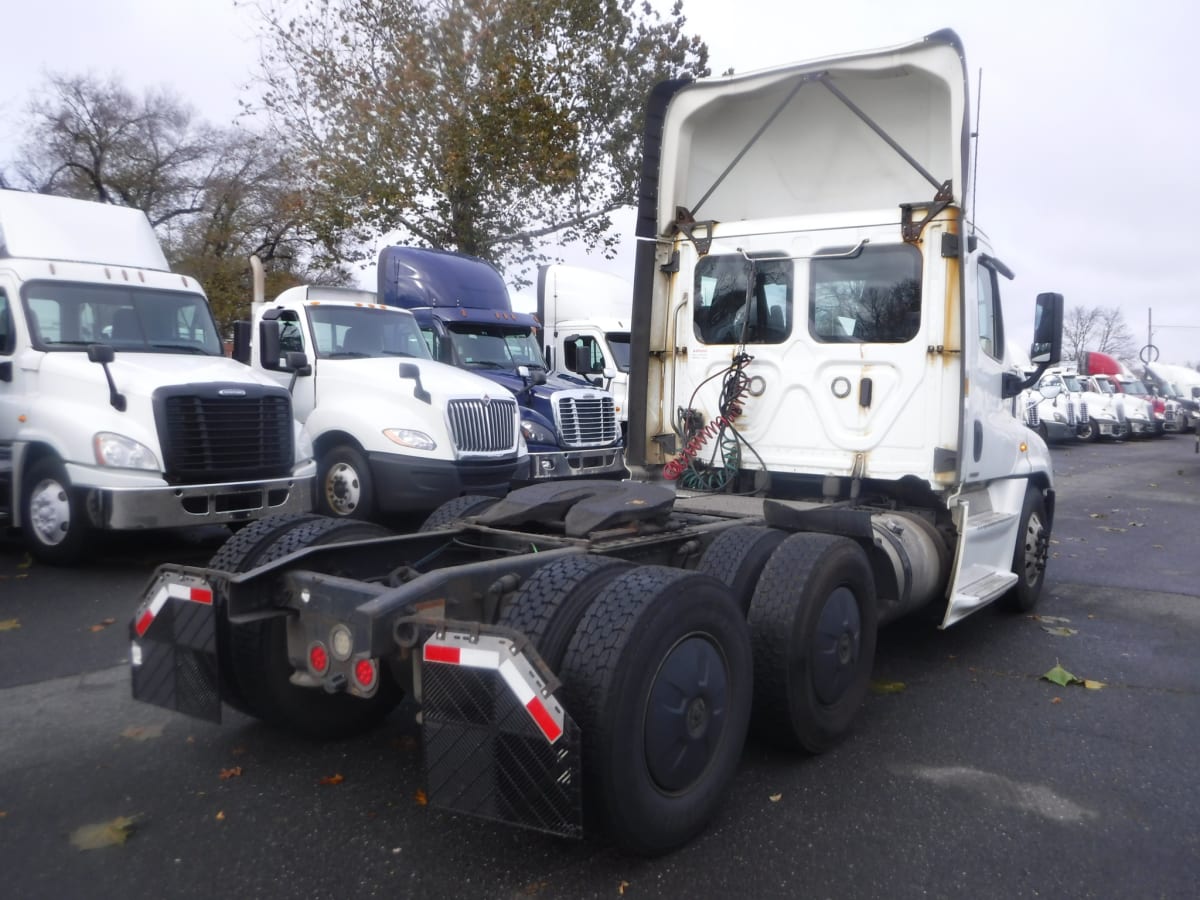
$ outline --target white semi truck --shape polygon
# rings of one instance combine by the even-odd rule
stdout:
[[[303,422],[318,462],[316,509],[327,516],[362,519],[429,511],[462,494],[501,496],[529,466],[516,399],[487,379],[434,361],[411,312],[378,304],[374,292],[314,285],[290,287],[269,303],[261,301],[261,277],[256,277],[256,299],[252,306],[252,321],[240,326],[233,356],[290,390],[297,417]]]
[[[281,728],[339,736],[382,720],[405,690],[419,703],[429,805],[571,837],[597,826],[628,850],[660,854],[689,840],[713,818],[735,774],[748,728],[798,751],[824,752],[848,734],[867,692],[879,625],[916,610],[930,611],[945,628],[995,600],[1018,612],[1032,609],[1042,588],[1055,506],[1047,445],[1011,415],[1012,399],[1033,380],[1013,374],[999,292],[1010,275],[972,219],[966,65],[957,36],[941,31],[913,44],[733,77],[664,83],[651,92],[647,114],[631,330],[629,449],[638,480],[545,482],[494,498],[458,498],[412,536],[363,531],[363,524],[293,516],[243,530],[206,567],[162,566],[146,587],[131,626],[135,697],[219,720],[222,700]],[[1059,360],[1063,297],[1038,295],[1030,360],[1043,369]],[[181,616],[212,640],[176,639]],[[199,689],[175,671],[220,672]]]
[[[632,312],[632,284],[618,275],[581,267],[557,264],[540,267],[537,288],[537,314],[542,326],[546,359],[551,369],[576,374],[613,393],[618,419],[624,433],[627,429],[628,382],[630,365],[630,323]]]
[[[22,530],[30,550],[43,561],[66,564],[84,555],[92,530],[130,531],[208,524],[240,525],[272,513],[297,513],[311,509],[314,466],[310,447],[297,425],[287,391],[224,356],[222,342],[203,291],[194,279],[170,271],[147,217],[136,209],[0,189],[0,523]]]

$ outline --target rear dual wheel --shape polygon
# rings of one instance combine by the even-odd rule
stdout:
[[[385,667],[381,667],[377,692],[366,700],[344,693],[329,694],[319,688],[301,687],[290,682],[293,669],[287,650],[287,616],[281,615],[251,623],[233,624],[224,614],[219,617],[221,635],[219,659],[222,675],[222,696],[230,706],[277,728],[314,739],[336,739],[360,733],[380,723],[401,699],[401,692]],[[304,548],[389,534],[385,528],[369,523],[311,515],[269,517],[244,527],[219,549],[208,567],[229,572],[246,572]],[[273,579],[263,582],[263,591],[271,591],[276,585]],[[354,575],[325,567],[327,573]]]
[[[583,614],[564,654],[561,670],[566,706],[584,734],[583,761],[586,800],[595,822],[627,850],[650,855],[666,852],[690,840],[706,826],[720,805],[734,777],[748,726],[752,689],[752,664],[747,624],[727,588],[711,577],[684,570],[650,566],[627,570],[610,579]]]
[[[874,582],[866,552],[851,539],[828,534],[796,533],[781,542],[764,567],[750,604],[748,618],[754,658],[754,697],[753,726],[757,732],[782,745],[820,754],[836,744],[847,734],[866,696],[875,651],[878,616]]]

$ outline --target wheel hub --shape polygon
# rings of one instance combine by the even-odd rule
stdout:
[[[860,653],[862,625],[856,596],[849,588],[839,587],[831,593],[822,609],[813,639],[811,674],[813,689],[820,703],[833,704],[841,698],[853,680]]]
[[[359,499],[359,482],[356,474],[352,468],[344,464],[338,464],[331,468],[327,480],[326,493],[331,507],[337,512],[346,513],[352,512],[357,506]]]
[[[718,749],[727,718],[729,681],[726,660],[720,650],[705,636],[691,635],[676,643],[663,659],[651,685],[644,714],[645,754],[649,773],[660,789],[669,792],[682,792],[703,776]]]
[[[47,481],[37,486],[31,494],[30,503],[30,516],[34,531],[46,545],[56,545],[66,538],[70,525],[70,508],[68,498],[62,486],[52,481]]]

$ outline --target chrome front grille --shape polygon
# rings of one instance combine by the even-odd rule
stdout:
[[[457,452],[473,454],[500,454],[516,452],[518,429],[517,403],[513,398],[502,399],[455,399],[448,403],[447,416],[451,437]]]
[[[580,390],[559,392],[553,396],[555,419],[565,448],[580,448],[608,446],[617,441],[619,430],[613,396],[607,392]]]

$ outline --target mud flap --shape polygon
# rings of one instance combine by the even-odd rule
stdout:
[[[130,626],[132,691],[134,699],[217,723],[221,722],[221,702],[217,645],[216,612],[213,590],[201,579],[181,572],[166,570],[159,573],[146,592]]]
[[[422,732],[428,801],[431,806],[566,837],[583,837],[583,825],[579,728],[553,696],[524,654],[512,652],[512,642],[503,638],[442,633],[431,638],[424,647],[421,666],[422,700]]]

